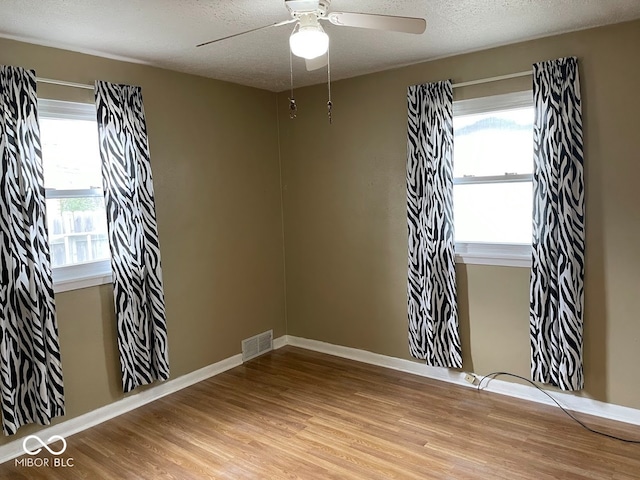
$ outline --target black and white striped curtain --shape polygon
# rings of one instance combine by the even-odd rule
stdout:
[[[36,80],[34,72],[15,67],[0,66],[0,351],[0,383],[3,430],[5,435],[15,434],[20,426],[30,423],[49,424],[52,418],[64,415],[64,399],[62,371],[46,223],[46,207],[39,127],[37,116]]]
[[[411,86],[408,90],[408,147],[407,170],[408,258],[408,296],[409,342],[411,355],[419,359],[424,359],[428,365],[444,367],[462,367],[462,358],[459,330],[456,285],[453,210],[453,102],[452,85],[450,80],[436,83]]]
[[[532,380],[551,384],[565,390],[578,390],[583,388],[583,319],[585,230],[584,221],[583,140],[580,88],[577,58],[564,58],[534,64],[533,89],[535,112],[534,135],[534,166],[533,185],[534,197],[532,259],[530,290],[530,334],[532,354]]]
[[[167,380],[169,375],[166,319],[159,243],[155,210],[154,194],[146,125],[141,91],[139,87],[96,81],[95,93],[104,189],[112,263],[117,328],[124,392],[128,392],[141,385],[149,384],[155,380]]]

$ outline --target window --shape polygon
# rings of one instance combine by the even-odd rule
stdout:
[[[454,210],[456,251],[459,262],[468,263],[519,266],[530,266],[532,223],[533,124],[534,116],[532,91],[454,102]]]
[[[86,287],[111,282],[111,271],[106,216],[102,186],[102,179],[95,105],[39,99],[39,115],[47,209],[47,219],[54,286],[56,292]]]

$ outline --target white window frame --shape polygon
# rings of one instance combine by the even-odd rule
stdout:
[[[111,259],[103,260],[72,265],[52,268],[53,285],[55,293],[90,287],[104,284],[112,283]],[[38,113],[40,118],[80,120],[96,121],[96,113],[95,106],[91,104],[79,103],[45,99],[38,99]],[[101,186],[97,186],[87,189],[46,189],[46,199],[52,199],[87,197],[103,197],[103,191]]]
[[[531,267],[531,244],[494,243],[476,242],[455,242],[456,263],[500,266]],[[453,108],[454,116],[493,112],[533,106],[533,94],[531,90],[464,100],[454,101]],[[533,174],[517,174],[506,172],[504,175],[490,176],[467,176],[454,178],[453,185],[468,184],[527,182],[532,181]]]

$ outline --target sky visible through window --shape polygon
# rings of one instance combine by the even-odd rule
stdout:
[[[101,165],[99,156],[97,127],[96,122],[77,120],[40,118],[40,124],[45,182],[45,188],[68,189],[88,189],[102,186]]]

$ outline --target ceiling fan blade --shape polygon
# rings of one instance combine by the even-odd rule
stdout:
[[[421,18],[380,15],[360,13],[339,12],[330,12],[327,17],[330,22],[335,25],[393,31],[416,34],[423,34],[426,28],[426,21]]]
[[[328,56],[325,52],[325,54],[320,56],[313,59],[305,59],[306,67],[306,71],[311,71],[319,69],[327,66],[328,62]]]
[[[298,20],[294,18],[295,19],[290,19],[280,22],[259,27],[246,31],[224,37],[206,42],[197,45],[196,47],[200,47],[208,45],[239,36],[261,30],[284,25],[296,22]]]

